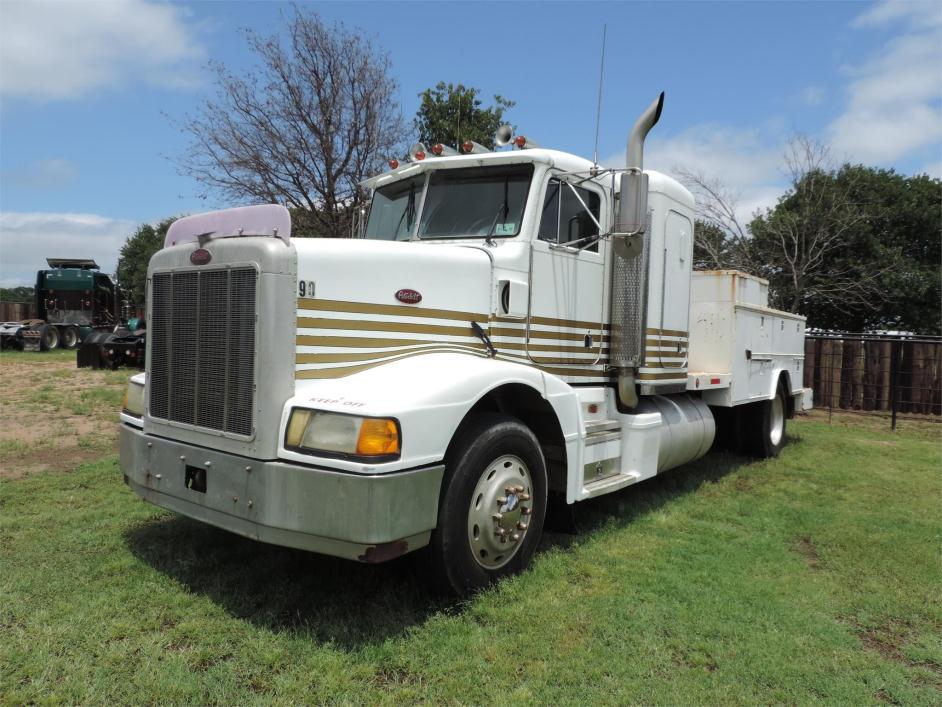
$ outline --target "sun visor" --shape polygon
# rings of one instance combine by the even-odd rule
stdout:
[[[267,236],[280,238],[288,245],[291,231],[291,217],[287,208],[277,204],[268,204],[233,208],[198,214],[178,219],[171,224],[165,238],[164,247],[191,242],[202,241],[228,237],[253,236]]]

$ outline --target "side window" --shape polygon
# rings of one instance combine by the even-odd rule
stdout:
[[[556,180],[551,180],[548,185],[542,211],[538,236],[540,240],[545,240],[553,243],[557,242],[558,229],[559,201],[560,183]]]
[[[588,207],[596,221],[600,216],[600,196],[595,192],[579,187],[574,187],[579,199],[573,192],[573,188],[556,180],[551,180],[548,185],[543,207],[539,230],[539,239],[554,243],[566,243],[598,234],[598,227],[584,207]],[[586,249],[593,252],[598,252],[598,243],[594,243]]]

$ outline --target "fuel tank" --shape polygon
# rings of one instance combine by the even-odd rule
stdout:
[[[705,455],[712,445],[715,434],[715,421],[709,408],[700,398],[688,394],[643,396],[633,413],[660,413],[662,420],[657,469],[659,473],[682,465]]]

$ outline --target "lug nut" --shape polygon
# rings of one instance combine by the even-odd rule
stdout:
[[[497,504],[499,505],[503,505],[507,503],[507,498],[505,497],[501,497],[497,499]]]
[[[525,516],[530,514],[531,510],[527,507],[521,506],[521,514]]]
[[[493,520],[498,523],[503,519],[503,515],[500,513],[496,513],[492,515]]]
[[[518,522],[517,526],[518,530],[523,531],[527,529],[528,525],[527,523],[520,521],[522,522]]]
[[[512,541],[516,542],[519,541],[520,537],[521,537],[520,534],[515,532],[510,536]]]
[[[516,488],[512,486],[508,486],[506,487],[505,488],[505,493],[509,495],[510,494],[514,493],[515,489]]]
[[[525,491],[525,488],[522,486],[516,486],[514,490],[518,493],[521,493]]]
[[[520,501],[526,501],[530,499],[530,495],[525,493],[520,493],[518,497]]]

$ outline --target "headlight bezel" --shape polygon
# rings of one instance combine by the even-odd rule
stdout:
[[[297,406],[292,406],[287,418],[283,439],[284,450],[304,455],[361,462],[378,463],[398,461],[402,453],[402,434],[401,423],[397,418],[385,416],[374,416]],[[397,445],[396,453],[372,454],[365,454],[354,451],[339,451],[302,445],[310,424],[315,419],[315,415],[332,416],[360,421],[356,435],[352,440],[351,448],[356,451],[363,428],[363,421],[377,421],[394,425]],[[293,424],[296,415],[307,415],[308,419],[302,423],[297,444],[292,442],[289,437],[292,433]]]
[[[130,378],[126,387],[122,404],[122,412],[125,414],[142,420],[144,413],[144,397],[145,385]],[[139,410],[131,406],[138,403]]]

